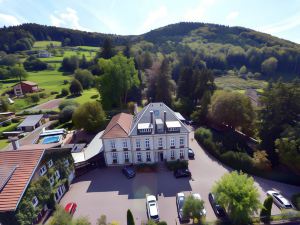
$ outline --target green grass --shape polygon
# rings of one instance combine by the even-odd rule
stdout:
[[[9,143],[7,139],[0,139],[0,151],[8,145]]]
[[[257,89],[258,91],[262,91],[263,88],[266,87],[267,83],[266,81],[251,79],[247,79],[247,80],[240,78],[236,76],[230,75],[225,75],[227,76],[217,77],[215,80],[215,82],[218,88],[222,89],[229,90],[237,91],[241,93],[244,93],[246,89],[252,88],[253,89]]]
[[[15,130],[15,129],[18,125],[20,123],[11,123],[10,125],[6,126],[2,127],[4,126],[0,126],[0,133],[7,131],[11,131]]]
[[[61,46],[61,42],[57,41],[36,41],[33,46],[33,48],[38,48],[42,49],[40,48],[45,48],[52,43],[54,46],[59,47]]]
[[[93,96],[98,95],[99,95],[99,93],[95,88],[91,88],[93,89],[85,90],[84,91],[81,96],[74,98],[70,98],[72,99],[80,104],[82,104],[86,102],[91,101],[99,100],[99,96],[98,98],[92,98]]]
[[[76,46],[76,48],[89,51],[98,51],[100,48],[99,47],[89,46]]]

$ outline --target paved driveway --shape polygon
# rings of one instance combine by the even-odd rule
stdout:
[[[196,155],[195,160],[191,160],[189,164],[192,174],[192,179],[175,179],[171,173],[165,169],[160,169],[159,173],[139,173],[134,179],[128,180],[121,173],[119,168],[107,168],[94,170],[76,180],[71,186],[69,191],[62,199],[61,204],[64,206],[67,202],[74,201],[78,203],[78,209],[73,217],[84,216],[88,216],[94,225],[98,217],[104,213],[109,221],[115,220],[120,222],[120,225],[126,224],[126,212],[129,207],[131,209],[138,225],[143,221],[147,220],[145,202],[145,194],[150,193],[158,196],[158,202],[161,220],[165,220],[170,225],[176,224],[177,218],[177,213],[175,201],[176,193],[182,191],[200,193],[204,201],[208,220],[215,220],[216,218],[208,200],[208,195],[213,185],[221,176],[230,170],[225,167],[213,158],[207,155],[195,140],[191,140],[190,145],[194,150]],[[288,197],[296,192],[300,192],[300,188],[295,186],[288,185],[255,177],[255,183],[260,193],[262,202],[265,198],[265,192],[269,189],[273,188],[278,190]],[[280,212],[278,208],[274,206],[272,210],[273,215]]]

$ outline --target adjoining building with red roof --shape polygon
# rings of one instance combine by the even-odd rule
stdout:
[[[107,165],[116,165],[148,163],[154,163],[164,161],[188,160],[189,136],[189,130],[174,111],[163,103],[150,103],[134,116],[125,113],[121,113],[114,116],[106,128],[101,138],[103,143],[103,148],[105,159]]]
[[[21,81],[13,86],[13,88],[15,96],[20,96],[24,95],[28,93],[32,93],[37,92],[39,91],[38,84],[30,81]]]
[[[25,220],[31,224],[38,224],[49,210],[54,207],[55,203],[58,203],[67,190],[74,177],[74,169],[73,160],[71,156],[69,148],[49,148],[45,149],[46,145],[31,145],[30,148],[24,148],[24,150],[4,151],[0,152],[0,225],[16,225],[20,224],[18,218]]]

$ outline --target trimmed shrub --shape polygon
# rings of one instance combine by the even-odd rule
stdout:
[[[253,171],[254,170],[252,158],[246,153],[240,152],[229,151],[227,152],[222,154],[221,156],[221,160],[228,165],[235,169],[240,169],[244,171],[249,171],[249,170]]]
[[[211,154],[217,158],[219,158],[220,154],[219,146],[213,141],[213,136],[212,132],[208,129],[204,128],[198,128],[195,132],[194,134],[195,138],[205,149],[206,150],[208,150]]]
[[[46,93],[42,92],[40,94],[39,92],[39,97],[42,98],[47,98],[48,96]]]
[[[4,127],[6,127],[12,124],[13,123],[9,120],[2,123],[3,128]]]
[[[68,89],[64,88],[61,90],[61,92],[60,96],[63,97],[70,95],[69,94],[69,93]]]
[[[273,202],[273,198],[270,196],[268,196],[265,200],[263,204],[263,208],[261,210],[260,215],[261,221],[265,223],[269,223],[270,221],[271,215],[271,211]]]
[[[132,214],[129,208],[127,211],[127,225],[135,225],[134,219]]]
[[[67,122],[71,120],[74,112],[76,110],[76,106],[69,105],[65,107],[64,107],[60,113],[59,116],[59,120],[62,124],[63,123]]]
[[[60,92],[55,91],[51,91],[50,93],[51,95],[55,95],[59,93]]]
[[[33,94],[29,96],[31,102],[36,103],[40,101],[40,97],[39,94]]]
[[[168,224],[164,221],[161,221],[156,224],[158,225],[166,225]]]
[[[294,194],[291,199],[293,205],[299,210],[300,210],[300,193],[296,193],[298,194]]]

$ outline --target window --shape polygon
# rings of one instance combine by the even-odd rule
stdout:
[[[112,159],[114,164],[117,164],[118,162],[118,156],[116,152],[113,152],[112,155]]]
[[[38,204],[38,200],[36,196],[34,196],[32,200],[32,205],[33,203],[34,209]]]
[[[64,185],[60,185],[62,186],[59,186],[54,196],[54,198],[56,202],[59,201],[65,192],[66,190]]]
[[[147,162],[151,162],[151,157],[150,152],[146,152],[146,154]]]
[[[180,150],[180,159],[184,159],[184,150]]]
[[[150,149],[150,145],[149,138],[146,138],[145,141],[145,145],[146,149]]]
[[[67,158],[64,162],[65,167],[68,167],[69,165],[69,160]]]
[[[51,176],[49,179],[50,184],[52,187],[55,181],[54,176]]]
[[[141,148],[141,144],[140,139],[136,139],[136,148],[139,149]]]
[[[127,140],[125,139],[123,139],[122,145],[123,143],[123,148],[128,148],[127,145]]]
[[[47,164],[50,169],[53,165],[53,160],[51,158],[47,163]]]
[[[58,170],[55,171],[55,176],[57,180],[60,178],[60,174]]]
[[[142,160],[141,153],[139,151],[137,154],[137,160],[138,162],[142,162]]]
[[[47,169],[45,165],[44,165],[40,168],[39,172],[40,176],[43,176],[47,171]]]
[[[171,150],[171,159],[175,159],[175,154],[174,150]]]
[[[128,152],[124,152],[124,158],[126,163],[130,162],[129,161],[129,156]]]
[[[184,137],[180,137],[180,146],[184,146]]]
[[[163,142],[162,138],[159,138],[158,141],[158,147],[161,148],[163,147],[163,143],[161,142]]]
[[[170,144],[171,148],[175,148],[175,139],[176,138],[172,137],[170,139]]]
[[[110,142],[111,148],[112,150],[116,149],[115,142],[116,141],[112,140]]]

